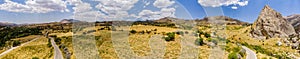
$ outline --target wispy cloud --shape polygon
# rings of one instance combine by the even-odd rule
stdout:
[[[3,4],[0,4],[0,10],[4,10],[12,12],[17,12],[32,13],[45,13],[54,11],[69,12],[69,10],[68,10],[65,2],[61,0],[28,0],[24,1],[25,3],[26,4],[22,4],[15,2],[14,2],[10,0],[5,0]]]
[[[198,0],[198,2],[201,6],[210,7],[217,7],[224,6],[235,5],[237,5],[232,7],[232,9],[237,9],[237,7],[236,6],[244,6],[248,5],[248,0]]]

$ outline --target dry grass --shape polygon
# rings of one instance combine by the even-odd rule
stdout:
[[[228,25],[225,32],[226,32],[227,36],[226,36],[228,40],[232,41],[228,43],[227,46],[231,46],[228,48],[232,48],[238,46],[235,44],[240,43],[247,43],[251,45],[258,45],[264,48],[264,49],[268,49],[269,51],[280,52],[296,52],[296,50],[294,50],[288,47],[280,46],[280,47],[275,45],[276,42],[280,40],[281,39],[275,38],[274,38],[263,41],[251,38],[248,34],[250,27],[251,26],[246,27],[235,25],[234,26]],[[118,57],[114,49],[111,39],[111,31],[105,30],[96,30],[103,27],[99,26],[95,26],[97,27],[89,27],[84,29],[83,31],[95,30],[98,32],[90,33],[96,36],[101,36],[101,40],[100,38],[97,42],[97,47],[99,50],[100,57],[106,59],[118,59]],[[141,34],[137,33],[139,34],[131,34],[129,37],[129,43],[133,52],[139,56],[149,56],[151,50],[149,44],[149,40],[152,35],[154,35],[153,33],[149,34]],[[178,37],[178,35],[176,35],[176,37],[175,41],[167,42],[166,44],[166,48],[164,56],[165,59],[175,59],[179,57],[181,50],[180,40]],[[160,33],[164,32],[166,33],[175,31],[180,29],[164,27],[149,26],[141,25],[133,25],[135,26],[127,27],[121,27],[117,28],[117,30],[121,30],[128,31],[132,30],[141,31],[148,31],[156,29],[158,30],[154,32]],[[208,59],[210,53],[210,49],[212,49],[205,45],[203,46],[199,46],[199,59]],[[199,27],[199,29],[204,31],[205,32],[209,32],[212,30],[209,28],[203,27]],[[258,53],[259,58],[263,57],[267,57],[270,58],[270,56],[264,54]],[[65,33],[56,34],[59,36],[57,37],[66,36],[66,34]],[[70,44],[66,44],[70,46],[69,49],[69,51],[72,45]],[[225,56],[229,55],[228,54],[228,52],[224,52],[226,53]],[[129,29],[124,29],[127,28]],[[225,59],[227,58],[226,56]]]
[[[299,55],[299,52],[298,54],[296,50],[289,48],[291,47],[282,46],[278,46],[275,44],[279,41],[282,41],[282,39],[278,38],[272,38],[265,40],[263,40],[255,39],[249,36],[250,26],[247,27],[245,27],[238,30],[227,30],[226,33],[228,34],[227,39],[228,39],[233,42],[236,43],[248,43],[250,45],[255,45],[260,46],[268,51],[272,52],[273,53],[283,53],[287,52],[292,53],[297,53],[297,54],[294,55]],[[259,59],[264,57],[268,57],[266,58],[272,57],[264,54],[258,53],[257,56],[259,56]],[[254,49],[253,51],[255,51]]]
[[[33,40],[33,39],[38,37],[38,35],[32,35],[24,37],[20,38],[12,39],[10,40],[18,40],[22,43],[27,42]]]
[[[29,42],[27,41],[33,40],[33,39],[38,37],[38,35],[31,35],[29,36],[28,36],[20,38],[12,39],[13,40],[18,40],[22,43]],[[10,48],[4,48],[0,50],[0,54],[1,53],[9,49]]]
[[[30,42],[30,43],[20,47],[14,50],[0,58],[1,59],[30,59],[34,57],[37,57],[41,59],[53,59],[53,48],[49,48],[47,45],[48,41],[48,39],[44,37],[42,37],[36,40],[37,41]]]

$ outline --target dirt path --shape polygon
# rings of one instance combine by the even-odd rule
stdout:
[[[256,54],[255,52],[248,48],[244,46],[241,47],[246,50],[247,55],[246,59],[257,59]]]
[[[38,38],[35,38],[32,40],[28,42],[24,43],[19,46],[13,47],[7,50],[0,54],[0,58],[1,57],[5,55],[11,51],[13,51],[15,49],[25,45],[29,43],[38,39],[40,37],[36,37]]]
[[[54,59],[63,59],[63,56],[59,48],[56,44],[54,40],[55,39],[50,37],[52,46],[54,47]]]

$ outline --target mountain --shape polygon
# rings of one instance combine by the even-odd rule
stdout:
[[[172,20],[179,20],[176,18],[169,17],[165,17],[157,20],[154,20],[154,22],[161,22],[170,23],[174,21]]]
[[[235,19],[225,16],[214,16],[210,17],[206,17],[202,19],[194,20],[197,22],[199,23],[197,24],[203,24],[216,23],[221,23],[229,25],[249,25],[249,23],[245,22]]]
[[[291,15],[284,18],[287,19],[290,23],[290,25],[291,23],[297,33],[300,33],[300,14],[293,14],[295,15]]]
[[[253,37],[259,39],[265,39],[277,37],[284,38],[290,37],[288,36],[296,34],[294,29],[292,25],[278,12],[277,12],[271,8],[267,5],[266,5],[261,12],[259,16],[255,22],[253,23],[250,34]]]
[[[64,19],[59,22],[61,23],[70,23],[77,22],[81,22],[79,20],[69,19]]]
[[[17,24],[5,22],[0,22],[0,26],[16,26]]]

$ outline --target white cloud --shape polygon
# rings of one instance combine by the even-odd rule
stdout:
[[[67,12],[70,10],[68,10],[65,2],[61,0],[26,0],[25,3],[26,4],[22,4],[14,2],[9,0],[5,0],[3,4],[0,4],[0,10],[4,10],[12,12],[17,12],[32,13],[45,13],[55,11]]]
[[[234,9],[238,9],[238,7],[234,6],[230,8]]]
[[[168,1],[164,3],[166,3],[170,2],[172,4],[165,6],[167,7],[161,7],[159,11],[154,11],[146,9],[145,10],[141,9],[143,10],[137,14],[131,14],[127,11],[133,10],[135,10],[131,8],[134,8],[136,3],[138,3],[138,0],[94,0],[99,3],[95,6],[91,6],[91,4],[84,2],[80,0],[67,0],[68,4],[73,5],[75,5],[75,7],[73,7],[74,13],[74,18],[80,20],[99,20],[97,19],[106,20],[118,20],[116,19],[129,20],[126,18],[130,18],[132,19],[130,20],[135,20],[131,18],[138,18],[145,20],[148,19],[157,19],[165,17],[175,17],[175,7],[169,7],[176,2],[172,1]],[[150,0],[146,2],[145,1],[140,3],[145,3],[142,5],[155,5],[153,4],[155,3],[151,4],[150,1],[160,1],[158,0]],[[96,9],[96,10],[92,8],[95,7]]]
[[[153,4],[155,7],[160,8],[165,8],[170,6],[174,4],[175,2],[176,1],[166,0],[156,0]]]
[[[153,20],[162,18],[167,17],[176,17],[175,14],[176,9],[174,8],[163,8],[159,11],[153,11],[149,10],[145,9],[147,10],[143,10],[137,15],[139,15],[138,18],[140,18],[144,20],[149,19],[149,20]]]
[[[139,1],[137,0],[95,0],[100,2],[99,3],[99,4],[94,7],[100,10],[104,13],[108,14],[107,16],[118,18],[125,18],[130,17],[127,11],[133,8],[134,7],[134,3],[135,4]]]
[[[203,6],[208,7],[216,7],[225,6],[234,5],[245,6],[249,3],[248,2],[247,0],[198,0],[198,3]]]

